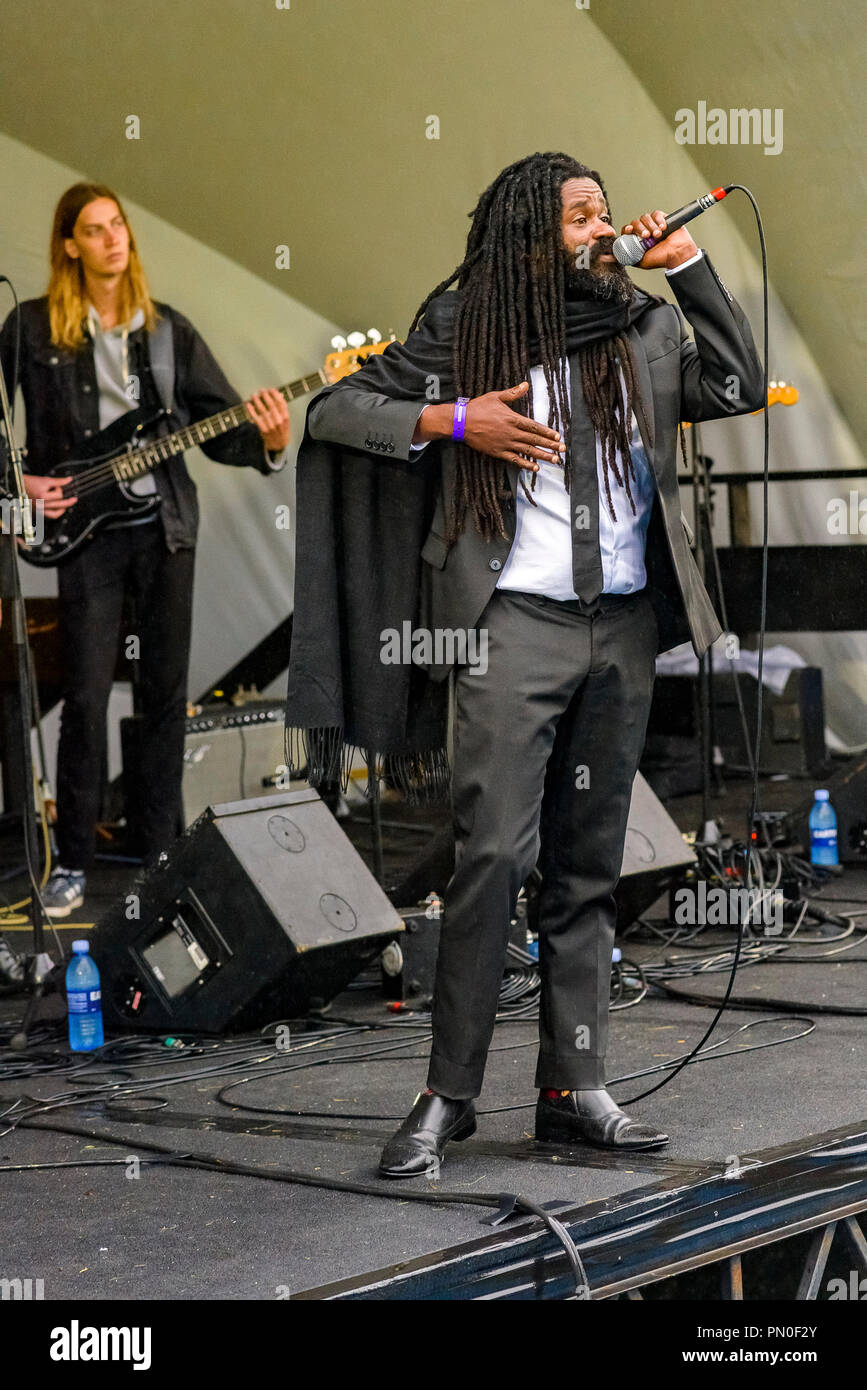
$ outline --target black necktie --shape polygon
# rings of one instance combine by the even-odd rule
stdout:
[[[589,417],[581,388],[579,364],[573,359],[571,375],[572,386],[571,393],[572,430],[571,449],[571,525],[573,564],[573,585],[576,593],[583,602],[592,602],[602,591],[604,581],[599,540],[599,494],[595,431]]]

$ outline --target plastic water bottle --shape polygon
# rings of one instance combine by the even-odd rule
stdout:
[[[68,1012],[69,1040],[71,1051],[82,1052],[93,1050],[103,1045],[104,1040],[99,972],[89,953],[89,941],[77,940],[72,943],[73,956],[67,968],[66,981]]]
[[[830,802],[828,789],[816,790],[814,804],[809,817],[810,839],[810,855],[811,863],[818,866],[835,866],[839,864],[837,842],[837,819]]]

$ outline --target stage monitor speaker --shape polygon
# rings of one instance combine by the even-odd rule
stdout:
[[[93,951],[101,973],[104,1012],[107,1025],[150,1031],[211,1033],[248,1030],[277,1019],[296,1016],[333,998],[403,927],[400,917],[315,791],[309,789],[209,807],[169,852],[164,862],[142,875],[126,896],[97,924]]]
[[[650,906],[685,869],[695,863],[695,856],[675,823],[641,774],[637,772],[633,785],[620,879],[614,894],[617,903],[619,928],[625,927]],[[441,828],[389,893],[392,902],[401,909],[415,906],[431,891],[444,896],[454,865],[454,840],[451,826],[447,824]]]
[[[829,776],[825,776],[818,785],[828,789],[831,805],[837,817],[838,855],[841,863],[867,864],[867,755],[863,752],[848,760]],[[789,819],[796,836],[802,841],[808,856],[810,840],[809,818],[814,802],[812,797],[805,799]]]
[[[617,906],[617,925],[620,930],[629,925],[649,907],[690,866],[696,862],[696,857],[677,826],[640,772],[634,779],[620,878],[614,894]]]

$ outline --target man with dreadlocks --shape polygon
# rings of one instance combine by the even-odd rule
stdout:
[[[435,1171],[447,1142],[470,1136],[495,1020],[510,922],[520,888],[538,863],[541,998],[536,1138],[633,1150],[665,1144],[668,1136],[622,1112],[605,1088],[609,982],[615,927],[614,889],[620,874],[632,786],[644,742],[657,654],[689,637],[701,654],[722,632],[689,547],[678,499],[676,444],[679,423],[739,414],[762,406],[763,374],[747,320],[685,228],[662,240],[664,214],[648,213],[621,229],[656,241],[640,268],[664,268],[680,308],[638,289],[612,255],[614,228],[600,174],[562,154],[536,154],[506,168],[478,200],[462,265],[423,302],[405,345],[394,345],[312,405],[301,460],[323,440],[353,452],[343,489],[359,488],[366,454],[383,489],[378,504],[377,570],[353,549],[352,524],[334,529],[366,598],[355,608],[361,625],[391,591],[400,502],[423,476],[436,482],[425,517],[420,616],[430,632],[478,629],[487,635],[487,669],[439,660],[435,642],[425,670],[434,686],[454,670],[452,811],[456,846],[455,871],[446,893],[432,1015],[433,1042],[427,1087],[383,1152],[379,1171],[390,1178]],[[290,672],[290,702],[301,700],[308,724],[332,725],[332,752],[353,722],[345,711],[313,718],[309,692],[338,688],[315,669],[312,638]],[[371,712],[377,680],[371,659],[369,671],[343,677],[343,704],[368,705],[369,747],[393,752]],[[304,552],[310,572],[321,564],[322,545]],[[679,308],[694,327],[689,339]]]

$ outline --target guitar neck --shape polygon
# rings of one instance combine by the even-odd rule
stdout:
[[[128,481],[141,477],[172,457],[200,444],[227,434],[245,423],[251,423],[243,403],[227,408],[210,417],[195,423],[133,451],[119,455],[111,461],[112,472],[118,480]],[[288,403],[317,390],[328,381],[321,370],[277,388]]]

